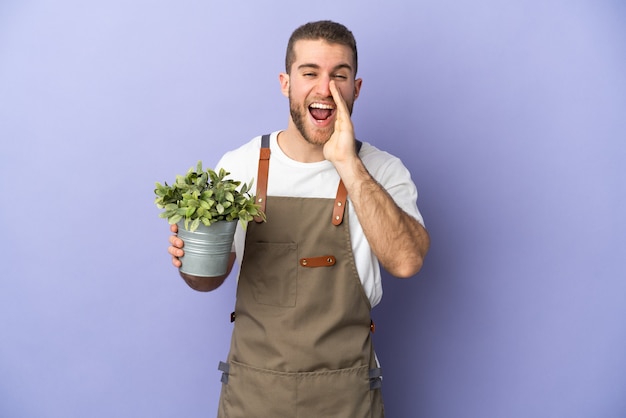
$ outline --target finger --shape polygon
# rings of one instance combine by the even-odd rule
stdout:
[[[182,265],[181,261],[177,258],[173,257],[172,260],[172,264],[176,267],[178,268],[182,266]]]
[[[179,248],[183,248],[184,246],[184,241],[176,236],[177,235],[171,235],[169,238],[169,243],[173,246]]]
[[[343,114],[344,115],[348,113],[347,105],[345,101],[337,88],[334,80],[331,80],[329,84],[331,94],[334,100],[337,107],[338,114]]]
[[[184,251],[180,248],[175,246],[169,246],[167,251],[172,257],[179,258],[183,256],[184,255]]]
[[[334,130],[337,135],[348,135],[354,138],[353,128],[349,110],[347,104],[336,85],[335,81],[331,80],[329,84],[331,94],[335,102],[337,111]]]
[[[171,232],[176,234],[178,231],[178,225],[176,224],[171,224],[170,226],[170,230]]]

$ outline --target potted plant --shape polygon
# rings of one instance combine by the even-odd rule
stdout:
[[[218,173],[211,169],[202,170],[202,161],[198,161],[195,171],[192,166],[185,175],[177,175],[175,181],[172,185],[156,183],[155,196],[155,204],[160,209],[165,209],[158,215],[168,220],[169,224],[178,224],[179,237],[184,241],[185,254],[181,259],[180,272],[195,276],[210,277],[220,276],[226,273],[237,221],[244,227],[256,216],[266,219],[254,197],[251,193],[252,181],[240,187],[241,181],[226,178],[230,173],[221,168]]]

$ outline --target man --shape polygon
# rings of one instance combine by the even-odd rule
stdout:
[[[363,81],[357,78],[357,49],[353,34],[342,25],[328,21],[306,23],[294,31],[288,43],[285,72],[279,75],[281,91],[289,99],[290,115],[287,128],[264,137],[259,137],[222,157],[217,167],[224,167],[235,178],[256,178],[257,196],[265,207],[267,222],[250,222],[246,230],[238,229],[230,265],[241,259],[229,362],[219,364],[223,373],[219,417],[383,417],[384,413],[380,390],[381,374],[372,346],[370,310],[381,300],[382,290],[379,263],[394,276],[406,279],[419,271],[429,247],[429,238],[416,205],[417,192],[408,172],[398,159],[356,139],[350,116]],[[191,288],[205,292],[217,288],[230,272],[221,277],[204,278],[182,275]],[[169,250],[176,268],[180,266],[183,245],[173,224]]]

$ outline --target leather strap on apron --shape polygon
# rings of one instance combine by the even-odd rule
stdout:
[[[260,207],[261,211],[265,213],[266,206],[267,190],[267,186],[269,167],[270,150],[269,145],[269,135],[262,135],[262,143],[258,167],[256,197],[256,202]],[[258,223],[263,222],[263,218],[260,215],[253,218]]]
[[[270,135],[266,134],[262,136],[257,178],[256,203],[260,205],[261,211],[265,212],[267,195],[267,185],[269,169],[269,159],[271,154],[269,146]],[[340,180],[337,191],[333,208],[332,221],[333,225],[338,225],[342,223],[347,199],[347,191],[342,180]],[[357,155],[362,147],[362,142],[356,139],[355,144]],[[253,219],[257,222],[263,222],[262,216],[257,216]]]

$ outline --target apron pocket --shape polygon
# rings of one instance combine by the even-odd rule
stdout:
[[[296,394],[295,387],[297,380],[294,374],[277,372],[251,367],[231,360],[227,383],[223,384],[218,417],[231,418],[267,418],[271,417],[281,418],[296,417]]]
[[[354,368],[306,373],[299,373],[298,392],[298,417],[308,418],[321,417],[331,417],[370,418],[372,414],[372,393],[370,389],[369,366],[363,366]]]
[[[369,367],[365,366],[338,370],[294,373],[278,372],[252,367],[231,360],[227,382],[222,385],[219,417],[238,418],[286,418],[290,417],[307,418],[367,418],[384,416],[379,390],[370,390]]]
[[[258,242],[249,244],[244,253],[245,262],[241,265],[245,270],[243,277],[251,277],[249,283],[255,300],[261,304],[282,307],[294,307],[296,303],[298,266],[297,249],[297,243],[279,243]]]

